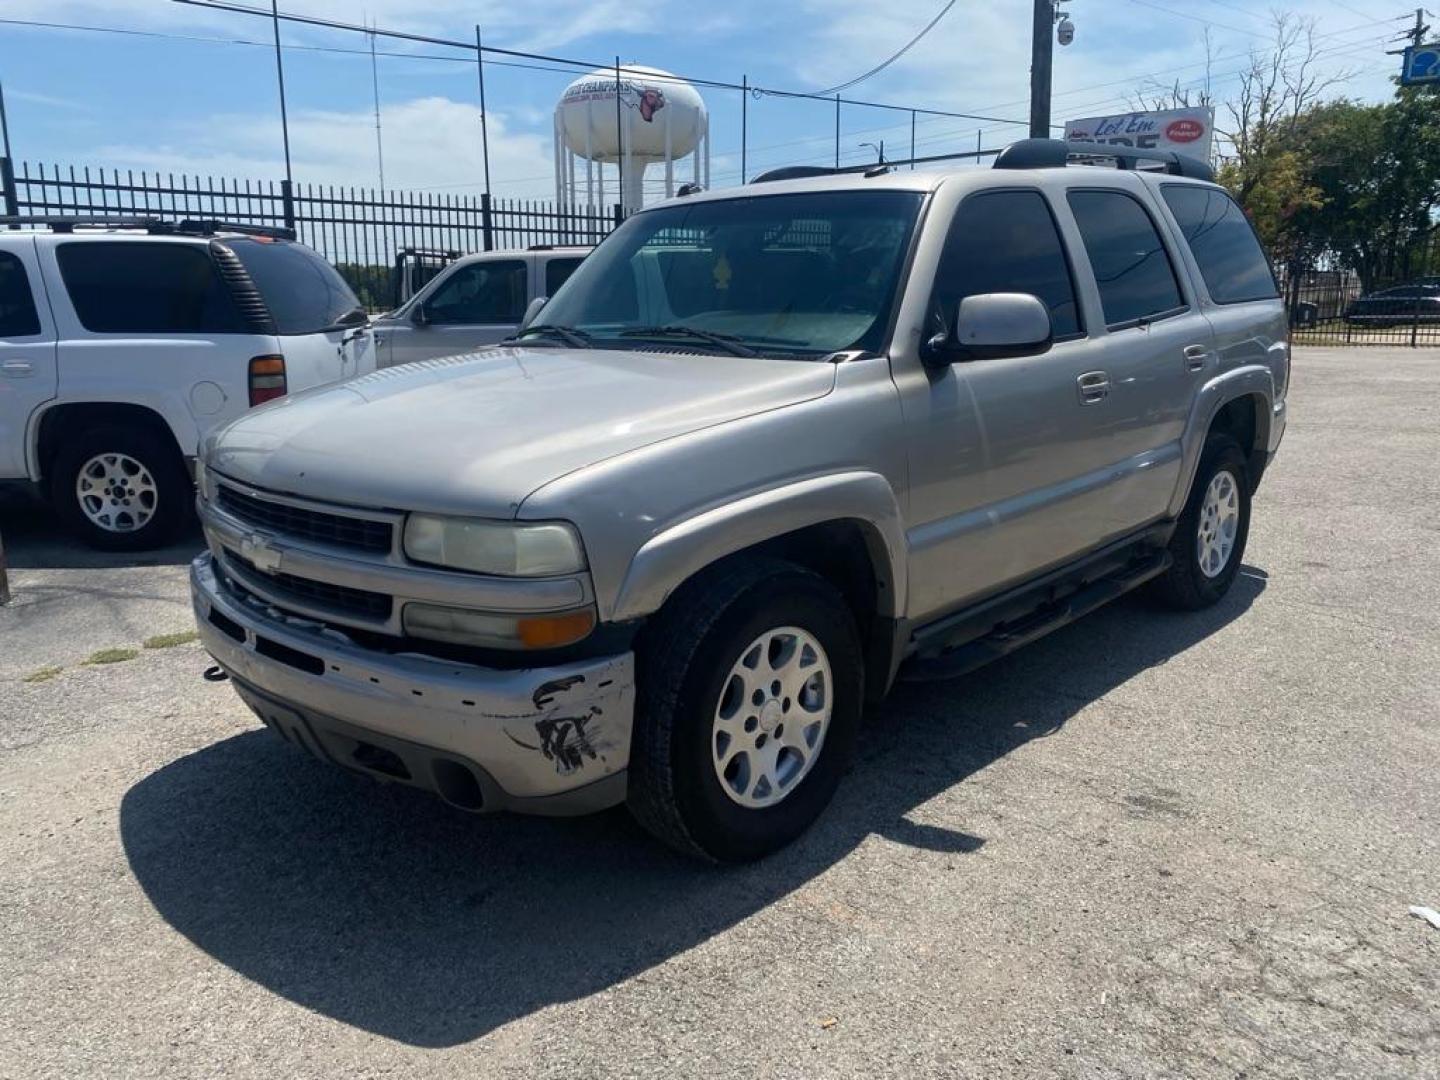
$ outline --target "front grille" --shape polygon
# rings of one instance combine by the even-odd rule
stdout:
[[[217,499],[219,506],[232,516],[248,524],[264,528],[282,536],[380,554],[389,554],[393,544],[393,528],[389,522],[350,517],[297,507],[244,493],[222,483],[218,488]]]
[[[227,563],[252,579],[270,595],[282,601],[287,598],[317,608],[379,620],[389,619],[394,602],[391,596],[282,573],[269,574],[262,571],[249,561],[227,549],[224,554]],[[245,584],[242,579],[239,583],[243,589]]]

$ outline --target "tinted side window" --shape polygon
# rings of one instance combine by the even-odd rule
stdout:
[[[556,258],[548,261],[545,268],[545,296],[553,296],[580,264],[581,258]]]
[[[1112,327],[1180,309],[1183,305],[1176,275],[1151,217],[1138,201],[1129,195],[1110,191],[1072,190],[1068,194],[1096,279],[1107,324]]]
[[[9,253],[0,253],[0,337],[15,337],[32,336],[40,333],[41,329],[33,296],[25,269],[18,257]]]
[[[1049,310],[1055,338],[1076,335],[1081,329],[1070,269],[1054,219],[1042,195],[1033,191],[1001,191],[972,195],[961,204],[952,223],[938,269],[932,304],[934,316],[946,327],[953,321],[960,300],[967,296],[995,292],[1022,292],[1038,296]]]
[[[59,245],[57,253],[61,274],[80,321],[86,330],[99,333],[216,333],[243,332],[244,328],[234,302],[205,248],[183,244],[139,241],[72,243]]]
[[[425,304],[425,310],[431,322],[439,324],[495,324],[518,323],[523,316],[527,300],[526,265],[519,261],[479,262],[460,267],[443,282]]]
[[[286,241],[247,238],[224,241],[244,265],[272,314],[279,334],[308,334],[336,324],[341,318],[361,308],[358,298],[333,266],[308,247]]]
[[[1181,185],[1164,185],[1161,192],[1192,250],[1212,298],[1218,303],[1234,303],[1278,297],[1278,290],[1269,265],[1253,229],[1241,210],[1229,196],[1219,190]]]

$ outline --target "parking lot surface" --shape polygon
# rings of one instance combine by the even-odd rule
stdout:
[[[1289,435],[1258,496],[1245,570],[1222,605],[1196,616],[1162,613],[1131,597],[961,681],[901,687],[871,719],[858,761],[828,814],[799,844],[756,866],[716,869],[685,862],[650,842],[621,811],[573,821],[467,817],[432,798],[324,769],[260,728],[228,686],[201,681],[207,657],[180,636],[190,625],[184,563],[199,539],[147,558],[90,555],[59,537],[46,514],[18,498],[0,504],[15,596],[0,625],[0,1077],[257,1076],[1233,1077],[1440,1076],[1440,933],[1406,909],[1440,902],[1440,359],[1427,349],[1297,349]]]

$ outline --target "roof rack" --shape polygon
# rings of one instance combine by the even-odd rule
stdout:
[[[560,244],[546,243],[544,244],[531,244],[525,250],[536,252],[543,251],[568,250],[584,248],[588,245],[576,244]]]
[[[409,246],[399,248],[398,254],[441,257],[451,259],[457,259],[462,255],[459,250]]]
[[[222,232],[275,239],[296,240],[295,230],[286,227],[253,225],[227,222],[214,219],[184,219],[178,222],[164,220],[154,216],[68,215],[0,215],[0,226],[47,226],[57,233],[72,233],[77,229],[141,229],[156,235],[179,235],[212,236]]]
[[[861,174],[868,178],[883,175],[890,172],[894,163],[872,164],[836,167],[805,165],[782,166],[762,173],[752,178],[748,183],[753,184],[828,176],[837,176]]]
[[[1196,158],[1173,151],[1091,142],[1033,138],[1012,143],[999,153],[993,165],[996,169],[1028,169],[1064,167],[1073,156],[1113,158],[1119,168],[1134,170],[1141,161],[1162,162],[1166,173],[1213,182],[1214,173],[1208,164]]]

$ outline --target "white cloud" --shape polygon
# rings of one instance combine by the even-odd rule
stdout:
[[[13,101],[22,102],[46,108],[57,109],[75,112],[94,112],[93,106],[84,102],[53,95],[19,89],[11,89],[6,92],[7,98]]]
[[[441,97],[425,97],[388,105],[381,114],[386,187],[393,190],[419,190],[477,195],[484,189],[479,107]],[[279,118],[231,115],[211,117],[180,129],[171,140],[145,145],[113,144],[96,147],[93,157],[116,167],[245,179],[279,179],[285,174]],[[297,182],[348,188],[379,186],[374,119],[372,111],[301,110],[291,114],[289,126],[293,171]],[[554,198],[550,138],[509,129],[505,115],[492,109],[488,123],[492,182],[497,197]]]

